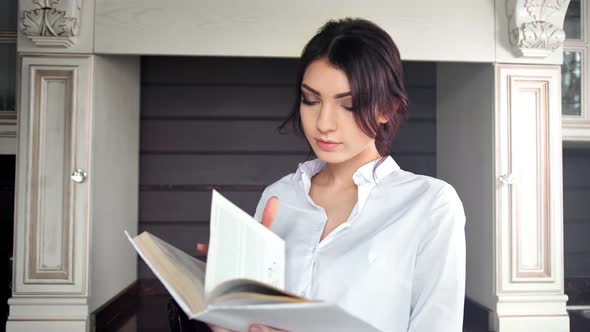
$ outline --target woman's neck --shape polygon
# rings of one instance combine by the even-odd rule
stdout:
[[[362,166],[381,157],[377,150],[368,149],[360,153],[351,159],[338,163],[326,163],[326,167],[314,177],[315,183],[323,187],[328,187],[337,190],[343,190],[350,189],[357,186],[356,185],[353,179],[353,174]]]

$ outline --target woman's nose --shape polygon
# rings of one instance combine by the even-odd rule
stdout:
[[[319,116],[318,116],[316,125],[318,130],[321,132],[327,132],[335,130],[337,126],[337,122],[336,117],[335,110],[333,106],[327,104],[323,104],[320,110]]]

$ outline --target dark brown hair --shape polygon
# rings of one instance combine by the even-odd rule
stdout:
[[[351,88],[354,119],[361,130],[368,136],[375,139],[376,148],[382,157],[375,168],[390,154],[392,142],[401,123],[407,119],[408,99],[403,79],[403,71],[401,59],[397,46],[387,32],[372,22],[362,19],[345,18],[337,21],[332,20],[326,23],[308,43],[303,50],[300,60],[296,85],[295,99],[291,110],[285,121],[278,127],[282,131],[290,121],[298,134],[304,135],[299,111],[301,100],[301,85],[305,71],[312,62],[323,57],[346,74]],[[388,122],[380,125],[377,119],[380,114],[386,117]]]

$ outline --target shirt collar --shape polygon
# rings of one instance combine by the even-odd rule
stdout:
[[[383,162],[379,165],[375,171],[375,179],[373,176],[373,169],[375,165],[380,159],[377,159],[367,163],[360,167],[353,175],[353,181],[359,186],[365,184],[377,184],[388,175],[395,171],[400,169],[399,165],[394,160],[391,156],[387,156]],[[320,172],[325,166],[325,162],[318,158],[298,164],[299,166],[296,173],[296,179],[300,179],[302,178],[306,180],[305,182],[309,182],[313,176]]]

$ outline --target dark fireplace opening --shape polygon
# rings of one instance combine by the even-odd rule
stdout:
[[[281,135],[276,128],[289,113],[293,100],[298,59],[282,58],[199,57],[142,57],[141,80],[140,167],[138,232],[148,231],[200,259],[206,259],[196,251],[196,243],[208,241],[211,188],[217,190],[248,212],[253,214],[263,189],[283,176],[295,171],[299,163],[307,158],[309,150],[304,138],[292,134]],[[401,127],[390,154],[404,170],[436,177],[436,62],[404,62],[405,80],[410,100],[409,121]],[[120,330],[129,328],[141,331],[168,330],[167,306],[170,297],[143,261],[138,260],[138,282],[94,314],[96,330]],[[464,331],[487,331],[488,310],[466,298]],[[135,310],[129,316],[113,319],[111,313],[125,313],[123,306],[133,303]]]
[[[252,215],[264,187],[297,169],[298,163],[304,161],[310,151],[304,139],[290,133],[282,136],[276,129],[290,110],[293,100],[298,60],[289,58],[193,57],[143,57],[141,65],[141,90],[139,231],[149,231],[201,259],[195,248],[197,242],[207,242],[211,190],[213,187]],[[406,84],[410,99],[409,120],[400,130],[392,150],[392,155],[402,168],[420,174],[436,176],[436,64],[429,62],[404,62]],[[164,313],[167,296],[145,264],[141,260],[138,264],[138,277],[145,293],[151,295],[152,302],[144,302],[145,310],[156,307]],[[139,315],[137,321],[138,328],[150,326],[163,326],[167,323],[164,315],[157,321],[154,315]]]
[[[1,318],[0,331],[5,331],[9,308],[7,302],[11,295],[12,291],[11,285],[12,281],[12,267],[13,245],[14,213],[15,177],[15,166],[16,160],[15,155],[0,155],[0,219],[1,229],[0,233],[2,237],[0,240],[0,258],[2,262],[0,277],[0,290]]]

